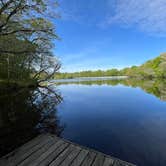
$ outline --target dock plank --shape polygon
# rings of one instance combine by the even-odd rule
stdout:
[[[100,152],[87,148],[57,137],[54,135],[48,134],[44,134],[46,135],[41,135],[37,137],[5,156],[1,158],[0,159],[0,166],[136,166],[134,165],[129,163],[112,157],[104,154]]]
[[[110,158],[106,157],[105,158],[103,166],[113,166],[114,160]]]
[[[99,155],[98,153],[93,164],[91,165],[94,166],[103,166],[104,160],[104,156],[99,153]]]
[[[113,165],[114,166],[134,166],[134,165],[120,160],[116,160]]]
[[[39,140],[37,144],[33,145],[30,148],[28,143],[28,145],[29,149],[25,149],[28,147],[25,148],[23,145],[21,148],[19,148],[10,154],[12,154],[9,158],[9,156],[1,158],[3,159],[1,160],[0,161],[0,165],[3,166],[15,166],[19,164],[32,154],[42,147],[43,145],[47,144],[50,140],[51,138],[53,141],[53,138],[49,136],[47,136],[49,137],[45,136],[40,139],[42,140]]]
[[[31,155],[18,165],[19,166],[24,166],[31,165],[32,162],[33,164],[34,160],[35,160],[41,155],[49,149],[54,143],[52,140],[50,140],[39,149],[32,154],[34,155]]]
[[[79,154],[75,159],[70,166],[80,166],[83,161],[87,155],[88,154],[88,150],[83,149],[82,151],[81,149],[81,152]]]
[[[48,158],[46,158],[37,165],[39,166],[46,166],[50,164],[53,160],[57,158],[57,156],[58,156],[70,145],[67,143],[65,143],[63,144],[54,151],[48,156],[46,157]]]
[[[49,166],[57,166],[64,161],[67,156],[74,150],[74,145],[71,144],[67,149],[66,148],[64,152],[63,150],[63,154],[62,152],[58,157],[59,158],[57,158],[50,163]]]
[[[48,137],[47,136],[42,134],[38,136],[33,139],[25,144],[23,145],[25,146],[22,146],[13,151],[6,155],[1,158],[3,159],[7,159],[12,156],[13,156],[17,153],[18,155],[19,153],[22,154],[23,153],[32,147],[42,142],[44,138]]]
[[[70,165],[70,163],[74,160],[81,150],[81,148],[76,146],[75,145],[74,149],[65,159],[60,165],[61,166],[66,166]]]
[[[96,155],[97,154],[93,152],[89,152],[82,164],[81,166],[91,166],[91,165],[95,159]]]
[[[65,143],[64,141],[60,140],[59,140],[53,144],[50,148],[43,153],[35,160],[34,161],[31,165],[32,166],[36,166],[40,163],[48,156],[52,153],[54,152],[52,151],[54,151],[60,146]]]

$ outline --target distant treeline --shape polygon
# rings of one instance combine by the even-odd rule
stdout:
[[[103,71],[102,70],[92,71],[85,71],[70,73],[64,72],[66,73],[57,73],[55,76],[56,79],[67,79],[81,77],[94,77],[113,76],[128,76],[133,77],[152,78],[157,78],[155,77],[162,78],[166,78],[166,53],[164,53],[154,59],[148,61],[142,65],[140,66],[134,66],[125,68],[120,70],[116,69],[111,69]]]

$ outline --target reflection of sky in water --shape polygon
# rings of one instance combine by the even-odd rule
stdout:
[[[70,83],[68,82],[63,83],[56,86],[52,83],[51,89],[43,89],[39,88],[34,90],[26,89],[18,93],[6,91],[1,87],[0,92],[0,132],[0,156],[5,154],[18,147],[32,138],[41,132],[50,132],[86,146],[91,147],[132,163],[136,163],[141,166],[165,166],[166,136],[165,128],[166,124],[166,85],[165,81],[155,80],[144,80],[122,79],[120,80],[110,80],[88,81]],[[57,104],[60,103],[63,97],[63,101],[57,108]]]
[[[61,123],[66,125],[62,135],[63,137],[86,146],[88,146],[122,159],[143,166],[151,165],[152,166],[165,166],[166,160],[165,156],[166,146],[165,142],[166,138],[165,125],[166,127],[166,103],[155,96],[145,92],[139,88],[133,88],[121,85],[114,86],[108,85],[95,85],[91,86],[87,85],[73,85],[70,84],[66,85],[60,85],[59,88],[63,97],[63,103],[58,106],[58,114]]]

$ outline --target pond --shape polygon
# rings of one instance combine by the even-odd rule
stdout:
[[[46,132],[50,132],[79,144],[95,149],[123,160],[142,166],[166,166],[166,159],[165,155],[166,151],[166,94],[166,80],[144,80],[124,79],[94,80],[88,81],[87,79],[83,81],[69,81],[59,82],[50,86],[51,90],[38,88],[40,89],[22,91],[18,94],[1,91],[0,103],[1,107],[0,116],[0,149],[1,155],[3,155],[40,133]],[[4,93],[8,94],[5,97]]]

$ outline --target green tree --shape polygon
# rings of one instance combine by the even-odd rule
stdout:
[[[55,28],[51,21],[56,17],[50,17],[50,12],[57,17],[57,14],[52,10],[54,6],[49,5],[49,1],[39,0],[1,0],[0,3],[0,70],[1,68],[0,75],[1,79],[8,78],[8,80],[12,80],[13,78],[21,80],[30,78],[39,82],[43,81],[52,77],[53,74],[60,68],[60,64],[58,60],[54,56],[50,49],[53,47],[52,40],[54,39],[58,39],[58,37],[55,33]],[[55,8],[58,4],[55,3]]]

